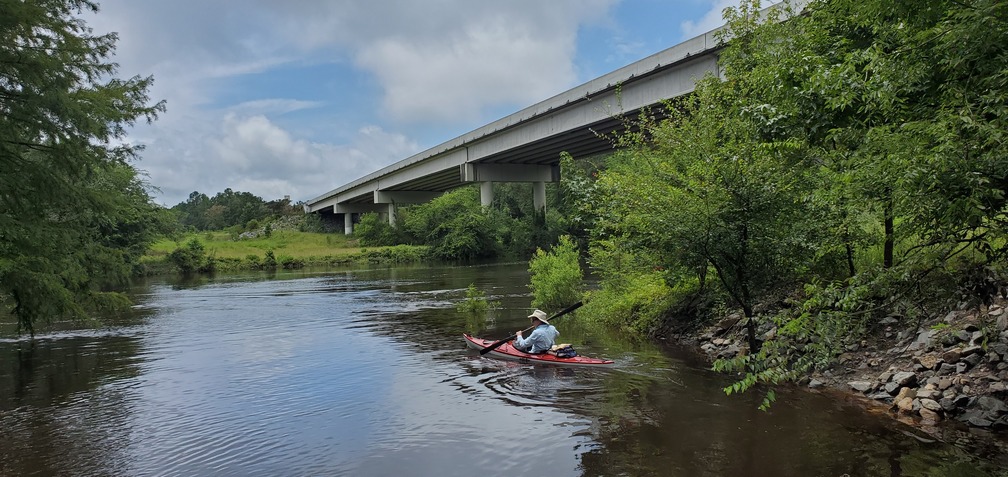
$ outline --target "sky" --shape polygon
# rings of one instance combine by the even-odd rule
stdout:
[[[227,189],[249,192],[268,201],[289,197],[293,202],[306,201],[342,185],[721,25],[722,11],[739,0],[221,0],[101,0],[99,13],[82,15],[95,34],[117,33],[118,41],[114,60],[120,78],[153,76],[152,101],[165,100],[167,109],[152,125],[140,124],[129,131],[127,142],[145,147],[135,166],[146,175],[154,201],[168,208],[186,200],[193,191],[212,196]]]

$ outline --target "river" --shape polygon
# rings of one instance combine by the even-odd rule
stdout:
[[[130,292],[136,304],[131,314],[105,318],[103,326],[0,341],[0,475],[189,476],[516,476],[997,476],[1002,463],[971,455],[951,444],[923,439],[919,432],[837,396],[784,387],[769,412],[758,411],[760,393],[726,397],[721,390],[730,378],[714,373],[689,350],[633,340],[589,325],[574,314],[555,320],[563,342],[573,343],[581,354],[614,358],[614,370],[541,367],[483,357],[463,344],[463,331],[497,339],[526,326],[530,299],[526,263],[453,267],[449,266],[345,269],[337,271],[230,275],[186,281],[163,278],[137,284]],[[464,316],[454,309],[471,283],[501,305],[485,317]]]

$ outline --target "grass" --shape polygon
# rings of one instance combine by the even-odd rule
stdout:
[[[317,233],[284,230],[273,232],[270,237],[259,237],[252,239],[238,239],[236,234],[224,231],[200,232],[174,238],[164,238],[154,243],[141,261],[150,273],[167,272],[175,268],[167,259],[171,252],[184,245],[193,238],[197,238],[204,246],[207,257],[213,258],[217,270],[261,269],[268,251],[272,251],[280,268],[298,268],[318,265],[323,266],[362,262],[379,263],[383,262],[404,263],[425,260],[428,247],[403,245],[390,247],[360,247],[357,240],[341,234]]]
[[[216,232],[204,232],[186,235],[176,240],[165,238],[158,241],[153,245],[147,255],[154,258],[163,258],[194,237],[200,240],[204,245],[208,255],[224,259],[238,259],[245,258],[249,255],[263,256],[267,250],[273,250],[275,254],[301,258],[360,254],[363,250],[356,241],[344,235],[334,234],[291,231],[275,231],[269,238],[263,237],[252,239],[235,240],[231,233],[218,231]]]

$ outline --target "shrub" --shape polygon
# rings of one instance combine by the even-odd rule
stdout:
[[[277,262],[274,253],[272,249],[268,249],[265,253],[264,259],[262,264],[262,268],[268,270],[275,270],[277,267]]]
[[[564,235],[560,237],[558,242],[548,253],[538,248],[529,263],[529,271],[531,275],[531,282],[529,286],[533,294],[532,308],[558,308],[567,306],[579,300],[583,273],[580,267],[578,249],[569,236]]]
[[[194,237],[188,241],[185,245],[177,248],[169,254],[168,258],[179,270],[182,274],[190,274],[199,271],[204,268],[204,264],[206,259],[206,254],[204,246],[198,239]]]
[[[487,299],[485,292],[476,288],[474,284],[470,284],[467,289],[466,294],[466,299],[460,302],[456,306],[456,310],[461,313],[475,315],[485,315],[492,305],[497,306],[496,302],[491,303]]]

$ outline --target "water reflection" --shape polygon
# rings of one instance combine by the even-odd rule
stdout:
[[[328,272],[279,273],[272,279],[262,276],[219,276],[199,282],[151,281],[132,291],[140,303],[134,315],[107,329],[50,335],[38,340],[0,340],[0,475],[467,475],[635,476],[649,475],[996,475],[1000,468],[943,442],[924,443],[905,433],[911,430],[830,395],[785,390],[771,412],[756,411],[759,394],[727,399],[721,391],[728,378],[710,372],[686,350],[664,349],[595,328],[573,314],[557,321],[563,341],[575,343],[580,353],[615,358],[616,369],[576,369],[529,365],[483,357],[463,344],[462,331],[499,339],[525,326],[529,302],[525,264],[462,267],[366,268]],[[454,310],[471,282],[502,305],[493,316],[466,316]]]

